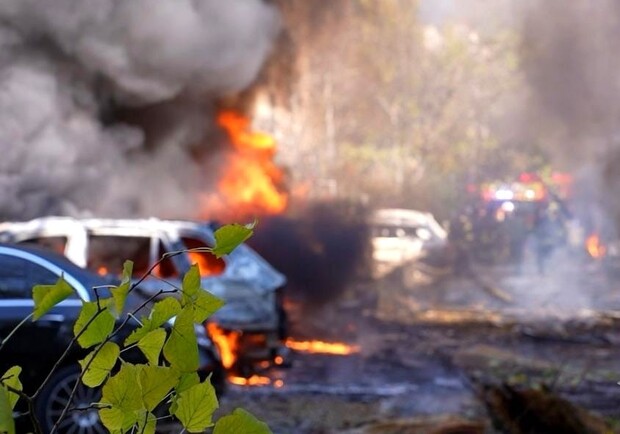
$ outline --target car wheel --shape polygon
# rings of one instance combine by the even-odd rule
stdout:
[[[54,374],[43,390],[36,404],[36,411],[44,433],[49,433],[67,405],[74,410],[68,411],[58,426],[57,432],[61,434],[74,432],[83,434],[98,433],[106,433],[107,431],[101,423],[97,410],[90,406],[101,399],[101,390],[90,388],[80,382],[76,390],[72,403],[69,403],[69,398],[81,371],[76,365],[63,368]]]

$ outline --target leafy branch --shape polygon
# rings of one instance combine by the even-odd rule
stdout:
[[[4,423],[3,415],[9,418],[17,400],[21,399],[27,402],[35,434],[43,432],[34,410],[34,404],[59,368],[65,365],[76,344],[85,349],[95,347],[80,363],[80,373],[58,418],[51,429],[50,434],[56,433],[69,412],[97,409],[102,424],[111,432],[118,433],[139,432],[145,434],[154,434],[158,419],[152,412],[163,402],[169,404],[168,413],[164,418],[176,417],[183,426],[183,432],[201,432],[214,425],[214,433],[238,432],[269,433],[269,428],[248,413],[239,409],[213,423],[212,416],[219,404],[209,377],[201,383],[196,371],[199,367],[198,343],[194,324],[201,324],[223,305],[223,301],[203,289],[197,265],[193,265],[183,278],[182,288],[162,289],[151,295],[132,311],[125,313],[121,324],[116,321],[124,311],[128,295],[139,287],[166,259],[188,252],[184,250],[165,254],[138,279],[132,282],[133,263],[126,261],[120,285],[109,287],[110,297],[102,298],[95,287],[95,302],[84,301],[73,328],[74,336],[32,397],[23,392],[18,378],[21,368],[13,366],[0,380],[0,432],[15,433],[13,420]],[[33,288],[34,311],[17,326],[0,344],[0,349],[29,318],[36,321],[74,292],[62,275],[55,285],[38,285]],[[191,249],[191,251],[209,252],[219,257],[229,253],[252,234],[253,225],[227,225],[215,232],[216,245],[212,248]],[[80,383],[90,387],[101,387],[102,393],[101,400],[86,407],[75,408],[72,404]],[[133,364],[120,357],[122,352],[135,347],[141,351],[148,363]],[[127,327],[131,319],[139,325],[126,338],[122,344],[115,342],[120,332]],[[150,313],[138,320],[137,315],[150,305]],[[180,297],[162,297],[173,294],[180,294]],[[120,368],[112,374],[120,359]],[[165,325],[175,319],[171,326]]]

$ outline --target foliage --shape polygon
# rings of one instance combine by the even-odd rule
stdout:
[[[154,303],[149,313],[142,316],[140,325],[120,345],[112,339],[145,308],[146,303],[132,312],[123,314],[127,297],[138,283],[131,283],[132,262],[126,261],[121,284],[110,289],[111,296],[90,302],[84,301],[79,316],[74,325],[74,338],[70,346],[78,345],[84,349],[93,349],[79,363],[81,367],[80,381],[90,387],[101,387],[102,393],[100,401],[92,404],[98,411],[103,425],[112,433],[154,433],[158,419],[153,412],[162,406],[166,407],[170,417],[175,416],[187,432],[198,433],[212,426],[215,433],[270,433],[268,427],[243,410],[237,410],[213,423],[213,413],[218,407],[217,396],[209,378],[201,382],[196,372],[199,365],[198,343],[193,325],[201,323],[223,305],[223,301],[201,288],[201,282],[198,267],[194,265],[184,277],[181,288],[171,291],[160,291],[149,300]],[[12,413],[19,399],[27,400],[30,410],[44,384],[31,396],[24,394],[19,379],[21,368],[15,365],[0,377],[0,432],[16,433]],[[74,292],[62,277],[53,285],[38,285],[33,288],[34,309],[33,322]],[[229,225],[216,232],[216,243],[211,252],[219,256],[229,253],[252,234],[253,226]],[[133,363],[123,360],[122,352],[135,346],[144,354],[147,363]],[[56,432],[62,419],[69,416],[70,401],[51,432]],[[30,415],[37,432],[42,432],[39,423],[32,411]],[[169,297],[153,302],[164,294],[180,292],[180,297]],[[53,369],[60,367],[60,360]]]
[[[267,432],[269,429],[266,424],[258,420],[248,412],[242,409],[235,409],[231,414],[221,418],[214,430],[214,434],[238,433],[251,434],[259,434]]]
[[[54,285],[38,285],[33,288],[33,299],[35,303],[35,306],[32,319],[37,320],[51,309],[57,304],[68,297],[73,293],[73,289],[65,282],[62,276],[59,281]]]
[[[519,33],[508,26],[477,26],[452,22],[442,24],[421,18],[416,0],[342,0],[326,18],[318,6],[301,1],[288,1],[283,9],[290,23],[288,31],[297,52],[298,78],[290,88],[291,107],[274,109],[275,128],[297,181],[308,183],[309,194],[330,195],[363,200],[373,206],[400,206],[431,210],[441,216],[449,215],[465,195],[467,184],[514,177],[522,171],[536,171],[548,164],[551,157],[543,152],[539,125],[525,122],[530,116],[527,109],[532,97],[525,75]],[[282,89],[278,76],[274,75],[273,87]],[[319,191],[322,185],[329,185],[329,191]]]
[[[248,225],[233,224],[222,227],[215,231],[214,235],[216,242],[216,246],[212,249],[212,253],[219,257],[229,253],[240,244],[248,239],[252,235],[252,231],[256,224],[256,221]]]

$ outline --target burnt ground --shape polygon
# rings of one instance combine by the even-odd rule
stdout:
[[[221,400],[221,412],[228,412],[236,407],[243,407],[268,423],[275,433],[364,433],[503,432],[491,422],[499,410],[490,411],[488,389],[507,385],[512,390],[542,390],[584,409],[597,421],[602,420],[612,430],[582,432],[612,432],[620,419],[620,285],[605,274],[597,263],[581,261],[567,255],[556,255],[546,275],[539,276],[529,262],[521,275],[512,267],[476,267],[475,279],[455,278],[437,273],[429,280],[428,270],[403,275],[398,272],[378,281],[362,280],[351,284],[349,290],[337,300],[312,310],[292,311],[292,333],[295,337],[343,341],[359,345],[359,353],[345,356],[297,353],[291,355],[292,367],[267,370],[264,374],[283,381],[283,387],[266,386],[256,387],[231,386]],[[440,427],[452,427],[452,431],[432,431]]]

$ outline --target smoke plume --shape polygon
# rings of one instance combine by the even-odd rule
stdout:
[[[532,91],[532,102],[529,106],[527,125],[532,137],[548,146],[557,163],[572,170],[576,175],[576,185],[582,196],[575,198],[583,203],[583,208],[593,208],[593,199],[604,203],[617,220],[620,215],[620,205],[611,203],[606,198],[617,196],[620,174],[615,163],[620,145],[620,132],[617,121],[620,111],[620,78],[617,73],[620,67],[617,43],[620,33],[620,4],[612,0],[602,0],[595,2],[579,0],[568,2],[556,1],[528,2],[522,29],[524,70]]]
[[[311,310],[331,301],[336,300],[344,293],[351,281],[360,276],[368,258],[369,241],[368,228],[366,223],[367,211],[358,205],[332,201],[327,203],[316,202],[308,205],[298,212],[294,212],[287,216],[273,216],[262,219],[259,224],[259,229],[248,242],[275,267],[286,275],[288,280],[287,295],[292,299],[302,303],[305,309]]]
[[[0,4],[0,162],[0,215],[4,218],[28,218],[45,214],[165,215],[186,208],[185,216],[198,211],[190,207],[197,192],[208,190],[208,174],[195,157],[223,140],[213,125],[213,104],[217,98],[236,93],[248,87],[256,78],[280,29],[280,17],[276,8],[262,0],[239,0],[232,2],[212,0],[50,0],[3,0]]]

